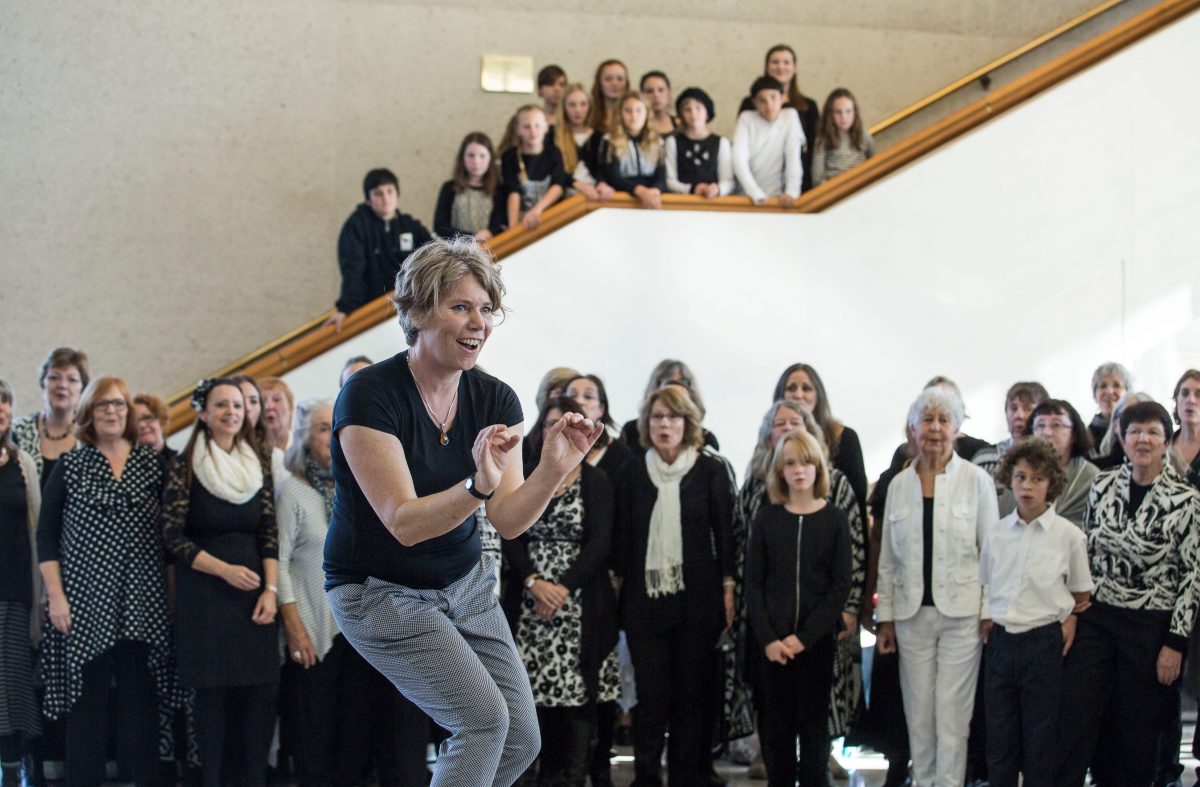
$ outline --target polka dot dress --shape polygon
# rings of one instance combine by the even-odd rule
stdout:
[[[71,614],[71,631],[64,636],[47,621],[44,628],[42,675],[46,688],[44,714],[52,720],[69,711],[82,693],[83,669],[92,659],[112,649],[121,638],[150,644],[150,666],[161,696],[173,694],[168,654],[170,645],[161,541],[158,529],[159,495],[162,483],[162,466],[150,447],[134,446],[119,480],[114,478],[108,461],[95,447],[85,444],[60,458],[66,490],[60,541],[62,579]]]

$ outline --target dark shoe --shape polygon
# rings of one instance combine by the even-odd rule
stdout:
[[[593,771],[589,774],[590,784],[593,787],[613,787],[613,784],[610,771],[606,770],[600,771]]]
[[[42,758],[31,754],[26,754],[22,759],[22,767],[24,771],[26,784],[30,787],[45,787],[46,783]]]
[[[614,735],[614,745],[628,747],[633,745],[632,736],[632,729],[630,725],[620,725],[616,727]]]

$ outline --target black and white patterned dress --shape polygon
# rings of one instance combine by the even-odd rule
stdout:
[[[83,691],[83,668],[93,659],[114,648],[119,640],[146,642],[150,647],[149,667],[161,697],[174,697],[169,655],[170,648],[163,552],[158,527],[159,497],[163,479],[162,465],[152,449],[134,445],[119,480],[114,477],[108,460],[93,445],[83,444],[62,456],[46,487],[38,538],[39,560],[60,560],[64,591],[71,610],[71,631],[66,636],[45,622],[41,668],[46,690],[43,711],[52,720],[69,711]],[[58,527],[57,539],[48,538]]]
[[[528,591],[523,592],[515,639],[518,651],[527,668],[535,701],[539,707],[578,707],[590,701],[581,665],[582,620],[581,589],[575,589],[549,622],[543,620],[534,613],[534,599]],[[527,531],[526,545],[530,559],[539,574],[547,581],[558,581],[579,559],[584,539],[583,508],[581,494],[581,476],[562,495],[553,500],[544,513]],[[614,650],[603,660],[599,673],[597,702],[615,701],[620,695],[618,658]]]

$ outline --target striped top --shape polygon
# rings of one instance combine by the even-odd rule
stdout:
[[[829,148],[823,138],[818,137],[814,145],[812,164],[812,178],[814,186],[836,176],[874,156],[875,152],[874,142],[869,132],[863,130],[862,150],[854,148],[851,143],[849,134],[838,134],[838,143],[835,147]]]
[[[323,553],[328,521],[323,497],[306,482],[296,477],[291,477],[279,489],[276,512],[279,535],[278,604],[295,603],[297,611],[320,660],[327,654],[338,631],[327,601],[324,589]]]

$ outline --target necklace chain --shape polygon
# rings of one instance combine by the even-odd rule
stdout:
[[[60,435],[56,436],[51,434],[48,428],[47,420],[44,414],[39,413],[38,419],[40,424],[43,436],[48,440],[52,442],[66,439],[71,434],[71,427],[68,426],[67,430]]]
[[[457,387],[456,387],[449,406],[443,419],[439,420],[426,398],[415,374],[412,374],[411,359],[411,355],[406,355],[406,361],[408,365],[420,397],[428,415],[433,422],[438,425],[439,431],[439,443],[444,446],[449,443],[449,438],[447,433],[446,424],[456,403],[457,397]]]

